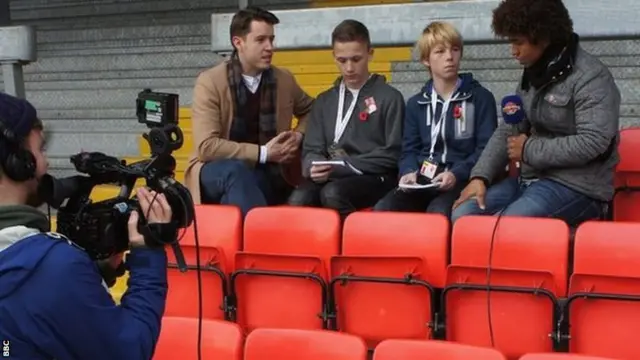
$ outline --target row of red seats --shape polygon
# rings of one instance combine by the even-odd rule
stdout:
[[[640,293],[640,269],[635,264],[640,255],[640,223],[588,222],[576,229],[575,244],[570,245],[570,230],[564,222],[553,219],[502,217],[496,229],[496,217],[479,216],[460,219],[450,233],[449,221],[441,215],[419,213],[359,212],[348,217],[342,229],[337,213],[326,209],[291,207],[258,208],[251,211],[243,224],[238,208],[219,205],[199,205],[197,211],[202,271],[203,314],[206,319],[234,320],[246,334],[257,328],[331,329],[359,336],[372,348],[385,339],[442,339],[479,346],[494,346],[509,358],[516,358],[526,353],[559,351],[631,359],[640,359],[640,347],[634,347],[635,334],[640,333]],[[198,317],[197,273],[170,269],[166,316]],[[193,266],[196,260],[192,227],[181,243],[187,262]]]
[[[620,161],[616,168],[615,179],[615,184],[616,192],[612,203],[613,209],[611,213],[611,219],[615,221],[640,221],[640,128],[628,128],[620,131],[620,139],[618,151],[620,155]]]
[[[366,360],[368,353],[366,343],[360,338],[353,335],[328,331],[260,328],[248,335],[245,342],[240,328],[237,324],[219,320],[204,320],[202,326],[203,337],[201,354],[203,359],[230,360],[262,360],[285,359],[326,360]],[[435,340],[413,340],[389,339],[378,344],[373,352],[373,360],[419,359],[476,360],[506,360],[505,356],[495,349]],[[162,330],[153,360],[197,359],[197,344],[198,324],[197,319],[188,318],[164,317]],[[606,358],[582,356],[573,354],[531,353],[521,356],[519,360],[607,360]]]

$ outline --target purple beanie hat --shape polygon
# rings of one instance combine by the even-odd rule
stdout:
[[[28,135],[38,120],[36,109],[26,100],[15,97],[2,92],[0,92],[0,121],[4,127],[11,131],[19,138],[23,138]]]

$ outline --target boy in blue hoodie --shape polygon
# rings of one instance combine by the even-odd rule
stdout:
[[[425,28],[417,44],[421,60],[431,74],[431,78],[419,93],[410,98],[407,103],[404,121],[402,151],[399,163],[400,177],[398,188],[391,191],[375,205],[374,211],[426,211],[450,215],[452,205],[468,181],[471,170],[497,126],[497,110],[494,96],[468,73],[458,74],[463,47],[461,34],[451,25],[443,22],[433,22]]]
[[[152,357],[159,334],[167,291],[166,265],[167,259],[164,248],[148,248],[136,227],[138,219],[137,213],[133,212],[129,224],[131,251],[126,263],[130,274],[128,289],[118,307],[109,294],[96,263],[77,245],[58,234],[50,233],[49,219],[36,208],[43,203],[38,200],[38,183],[47,171],[48,164],[44,150],[43,127],[32,105],[24,100],[0,93],[0,339],[3,343],[3,356],[12,359],[60,359],[79,360],[148,359]],[[141,189],[138,193],[141,210],[148,215],[149,223],[165,223],[170,221],[172,212],[163,195],[158,195],[153,202],[153,193]]]

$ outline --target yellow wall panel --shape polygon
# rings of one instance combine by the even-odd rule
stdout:
[[[301,86],[312,85],[326,85],[327,87],[331,86],[335,82],[339,75],[338,70],[334,73],[304,73],[294,74],[295,78]],[[390,71],[389,64],[383,64],[386,65],[383,70],[381,65],[377,71],[371,71],[381,75],[385,75],[388,79],[391,75]]]
[[[316,49],[312,50],[284,50],[276,51],[274,55],[273,62],[276,66],[281,66],[286,67],[299,65],[320,64],[325,65],[330,64],[335,66],[331,49]],[[406,46],[400,47],[376,47],[374,43],[374,62],[405,61],[411,60],[411,48]]]
[[[309,64],[287,65],[283,65],[282,67],[287,69],[295,75],[314,74],[333,74],[337,77],[339,75],[339,71],[335,63],[331,60],[332,61],[320,64]],[[375,72],[384,72],[389,71],[390,63],[389,61],[380,60],[376,58],[370,63],[369,67],[370,71]]]

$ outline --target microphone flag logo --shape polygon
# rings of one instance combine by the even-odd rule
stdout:
[[[521,108],[517,103],[510,101],[503,106],[502,110],[505,115],[513,115],[517,113],[517,112],[521,110]]]

